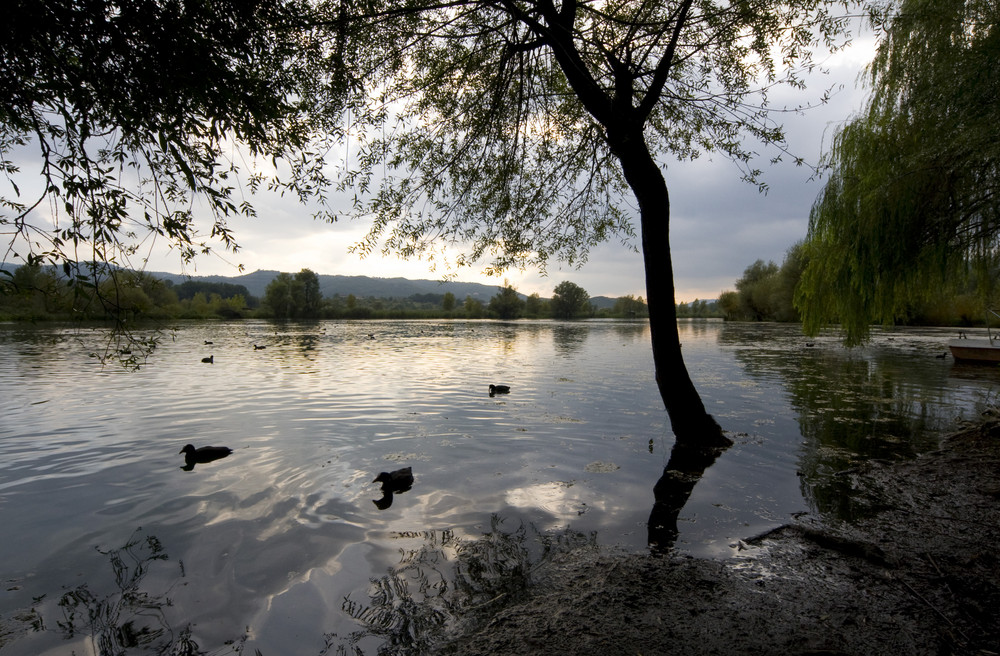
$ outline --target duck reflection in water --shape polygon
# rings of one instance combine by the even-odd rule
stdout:
[[[378,509],[383,510],[389,508],[393,501],[393,494],[405,492],[411,489],[414,479],[411,466],[390,472],[380,472],[372,483],[382,483],[381,487],[383,495],[381,499],[372,500]]]
[[[186,444],[179,453],[185,454],[185,465],[180,468],[186,471],[193,470],[196,464],[203,464],[226,457],[234,451],[230,448],[226,447],[207,446],[196,449],[192,444]]]

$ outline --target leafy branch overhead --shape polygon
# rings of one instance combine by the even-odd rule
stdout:
[[[833,48],[847,21],[830,17],[823,2],[594,2],[534,0],[525,2],[337,2],[336,52],[362,53],[346,65],[352,155],[341,181],[342,191],[357,193],[351,215],[369,218],[372,227],[357,251],[432,255],[436,244],[457,242],[467,246],[457,264],[486,259],[494,271],[527,264],[543,266],[552,259],[581,264],[593,245],[613,238],[632,245],[635,237],[630,183],[619,162],[623,142],[641,142],[654,157],[692,159],[709,150],[735,159],[748,180],[760,182],[753,141],[780,144],[784,134],[766,113],[766,92],[778,84],[801,84],[801,73],[813,65],[808,50],[820,42]]]
[[[355,248],[361,254],[382,251],[432,257],[437,245],[462,244],[457,266],[484,260],[493,270],[556,259],[582,264],[593,245],[612,238],[631,245],[635,237],[625,178],[608,139],[611,132],[642,135],[654,154],[693,158],[706,151],[721,152],[739,162],[747,179],[760,181],[745,135],[780,144],[782,133],[760,104],[773,84],[801,84],[800,73],[813,65],[807,51],[820,40],[832,45],[844,26],[817,0],[781,2],[553,2],[549,0],[476,2],[255,0],[250,2],[17,2],[8,5],[0,39],[0,166],[6,179],[0,221],[11,241],[5,260],[15,254],[27,261],[93,261],[138,266],[159,238],[187,260],[215,248],[238,249],[232,218],[255,216],[249,194],[264,187],[299,198],[328,220],[350,215],[371,221],[369,233]],[[798,57],[797,69],[783,66]]]
[[[84,3],[68,0],[40,3],[25,0],[6,4],[0,34],[0,167],[8,184],[2,193],[0,224],[11,240],[5,259],[15,255],[27,261],[89,261],[126,266],[152,248],[151,240],[161,236],[187,260],[219,243],[231,250],[238,248],[228,218],[255,214],[240,182],[250,189],[256,181],[242,156],[283,158],[295,165],[295,188],[307,193],[308,162],[296,159],[320,123],[299,93],[320,55],[299,25],[308,5],[296,2],[162,2],[124,3],[111,0]],[[209,227],[200,226],[198,211],[212,217]]]

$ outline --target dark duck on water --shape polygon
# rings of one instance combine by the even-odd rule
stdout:
[[[414,479],[411,466],[390,472],[380,472],[372,483],[382,483],[382,492],[403,492],[409,490],[412,486]]]
[[[179,453],[185,454],[185,466],[181,468],[189,471],[193,469],[196,464],[202,464],[223,458],[231,454],[233,450],[227,447],[208,446],[202,447],[196,449],[192,444],[186,444]]]
[[[510,386],[506,385],[499,385],[489,384],[489,394],[491,397],[497,394],[506,394],[510,393]]]
[[[372,483],[382,483],[381,487],[383,495],[382,499],[376,499],[372,502],[381,510],[387,509],[392,505],[394,493],[401,493],[410,490],[413,484],[414,479],[411,466],[390,472],[380,472]]]

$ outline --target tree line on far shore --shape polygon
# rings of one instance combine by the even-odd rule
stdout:
[[[591,303],[589,294],[577,284],[565,280],[556,286],[550,299],[541,298],[537,293],[524,297],[506,282],[490,300],[485,302],[469,296],[459,300],[452,292],[417,294],[404,298],[357,297],[353,294],[325,296],[320,292],[319,275],[306,268],[294,274],[281,273],[270,282],[261,298],[251,295],[245,286],[228,283],[192,281],[176,284],[142,272],[119,270],[96,285],[85,279],[68,278],[52,268],[35,265],[23,265],[11,272],[3,271],[0,277],[0,320],[101,320],[109,318],[132,320],[269,318],[274,319],[405,319],[409,318],[512,319],[648,318],[648,309],[642,297],[621,296],[611,308],[598,308]],[[711,304],[697,301],[691,305],[681,304],[686,316],[710,316]]]
[[[148,319],[229,319],[252,318],[291,319],[419,319],[442,318],[469,319],[520,319],[648,318],[648,309],[642,297],[621,296],[610,309],[593,306],[587,291],[569,280],[559,283],[548,300],[535,293],[525,297],[506,282],[488,302],[469,296],[459,300],[452,292],[416,294],[403,298],[366,297],[349,294],[321,295],[318,275],[307,268],[294,274],[281,273],[272,280],[261,299],[251,294],[244,285],[220,282],[188,281],[177,284],[140,272],[120,270],[97,285],[65,277],[51,267],[24,265],[0,276],[0,320],[102,320],[107,318]],[[697,300],[677,304],[678,318],[722,318],[728,321],[800,322],[799,283],[809,261],[802,241],[789,248],[781,265],[760,259],[747,266],[732,290],[723,291],[717,300]],[[911,300],[900,323],[912,325],[972,325],[983,321],[983,300],[973,280],[925,291]]]
[[[789,248],[781,265],[759,259],[748,266],[735,284],[735,290],[722,291],[718,300],[718,310],[724,319],[732,321],[756,321],[801,322],[801,309],[806,291],[800,283],[809,263],[808,252],[804,242],[798,242]],[[912,290],[907,299],[901,302],[895,324],[900,325],[968,326],[985,322],[985,309],[989,304],[983,293],[977,272],[973,270],[968,274],[940,284]]]

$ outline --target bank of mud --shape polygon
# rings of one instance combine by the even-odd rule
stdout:
[[[737,556],[723,562],[676,556],[569,554],[547,565],[540,582],[526,599],[497,613],[483,628],[451,645],[448,652],[466,655],[548,653],[565,655],[658,654],[851,654],[964,654],[986,656],[1000,651],[1000,418],[991,417],[947,439],[939,450],[906,463],[875,463],[841,474],[849,479],[860,503],[868,505],[870,516],[851,525],[830,526],[808,517],[738,544]]]

